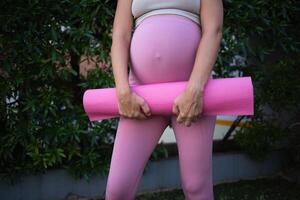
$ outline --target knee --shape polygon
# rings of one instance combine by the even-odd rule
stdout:
[[[184,190],[188,198],[186,199],[192,200],[196,199],[203,200],[213,200],[213,185],[210,180],[197,180],[197,181],[186,183],[183,187]]]
[[[133,199],[128,192],[128,187],[126,190],[126,187],[119,185],[114,185],[116,186],[108,187],[106,189],[105,196],[105,200],[133,200]]]
[[[200,194],[201,193],[203,189],[203,185],[204,185],[203,183],[199,184],[200,183],[189,183],[185,185],[184,188],[184,189],[189,196],[193,196],[197,194]]]

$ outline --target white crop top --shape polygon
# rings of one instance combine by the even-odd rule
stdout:
[[[200,25],[200,21],[199,17],[200,13],[200,0],[132,0],[132,4],[131,8],[132,14],[135,20],[135,28],[146,18],[153,15],[162,14],[174,14],[181,15],[187,17]]]

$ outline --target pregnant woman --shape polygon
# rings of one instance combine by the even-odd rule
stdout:
[[[212,145],[216,116],[201,116],[202,111],[203,93],[206,83],[212,76],[211,72],[217,56],[222,36],[223,14],[222,0],[170,0],[166,1],[156,0],[118,0],[113,27],[111,55],[116,87],[120,117],[113,149],[105,196],[105,200],[134,200],[144,168],[150,156],[166,127],[170,124],[174,131],[178,148],[181,183],[186,200],[213,200],[212,157]],[[151,110],[146,101],[131,90],[130,85],[136,85],[169,82],[175,81],[188,81],[185,89],[174,101],[173,114],[169,116],[152,115]]]

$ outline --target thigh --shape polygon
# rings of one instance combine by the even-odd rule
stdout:
[[[144,168],[150,156],[168,123],[168,119],[166,117],[156,116],[151,116],[145,120],[141,120],[130,118],[125,118],[121,116],[118,125],[114,144],[107,185],[108,194],[113,195],[122,195],[124,199],[130,199],[136,191],[138,183],[142,174]]]
[[[172,125],[175,135],[178,148],[180,167],[180,171],[182,178],[184,186],[189,187],[200,187],[201,184],[208,181],[210,184],[212,180],[211,177],[212,151],[213,135],[215,126],[216,116],[203,116],[200,118],[189,127],[187,127],[183,124],[181,124],[176,121],[177,117],[176,115],[172,115],[172,120],[171,118]]]

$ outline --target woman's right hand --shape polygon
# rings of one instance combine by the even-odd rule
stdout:
[[[131,118],[142,119],[146,119],[148,115],[149,117],[151,114],[150,109],[148,104],[147,103],[142,97],[138,95],[134,92],[130,90],[129,90],[125,92],[119,92],[117,93],[118,99],[118,104],[119,114],[125,117]]]

